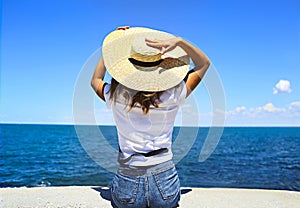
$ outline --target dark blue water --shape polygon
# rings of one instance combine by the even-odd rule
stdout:
[[[198,162],[198,158],[209,128],[200,128],[196,129],[191,127],[180,128],[176,127],[174,131],[174,139],[182,128],[187,132],[198,131],[197,138],[187,155],[176,165],[181,181],[181,186],[190,187],[220,187],[277,189],[300,191],[300,128],[225,128],[223,134],[217,147],[209,158],[203,162]],[[85,185],[102,186],[108,186],[114,175],[100,166],[89,157],[82,147],[73,125],[34,125],[0,124],[0,187],[43,186]],[[99,128],[110,145],[117,149],[116,130],[113,126],[100,126]],[[88,137],[90,126],[82,126],[81,130],[85,131]],[[102,155],[101,148],[96,146],[95,151]],[[188,141],[189,133],[184,134]],[[116,158],[116,155],[103,156]],[[89,140],[92,146],[93,138]]]

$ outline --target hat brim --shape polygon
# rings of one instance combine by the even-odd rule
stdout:
[[[137,38],[145,38],[162,40],[174,37],[173,35],[165,32],[144,28],[131,28],[123,31],[115,31],[111,33],[105,38],[102,49],[105,66],[112,77],[125,86],[132,89],[140,91],[163,91],[178,85],[185,77],[189,69],[190,62],[189,58],[183,50],[178,47],[164,55],[165,59],[158,66],[150,67],[140,67],[133,64],[129,61],[131,53],[131,46],[133,41]]]

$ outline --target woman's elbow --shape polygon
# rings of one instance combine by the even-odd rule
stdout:
[[[204,65],[206,70],[208,69],[211,63],[209,59],[206,60]]]
[[[96,92],[97,87],[97,83],[98,83],[96,79],[95,81],[94,77],[92,80],[91,78],[90,84],[94,91]]]

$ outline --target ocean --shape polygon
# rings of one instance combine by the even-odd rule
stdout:
[[[68,186],[73,185],[102,186],[108,186],[115,174],[109,171],[107,167],[116,167],[117,155],[107,151],[107,146],[111,146],[114,151],[118,149],[116,128],[112,126],[80,126],[80,137],[74,125],[4,124],[0,124],[0,187]],[[199,161],[199,155],[210,127],[175,127],[173,135],[175,141],[178,137],[180,131],[185,133],[181,134],[183,141],[182,149],[189,147],[186,155],[179,160],[176,164],[182,187],[212,187],[245,188],[275,189],[300,191],[300,127],[225,127],[218,144],[210,156],[204,161]],[[105,139],[104,143],[99,143],[95,135],[91,135],[91,129],[99,129]],[[84,143],[88,143],[91,148],[87,150]],[[95,159],[95,155],[101,156],[101,161]],[[195,137],[192,141],[189,137]],[[187,144],[184,146],[185,138]]]

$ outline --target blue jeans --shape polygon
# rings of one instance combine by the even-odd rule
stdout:
[[[119,168],[117,173],[114,178],[111,185],[112,205],[115,208],[121,208],[125,207],[132,208],[144,208],[148,207],[155,208],[168,208],[179,207],[178,203],[180,199],[180,184],[176,169],[174,164],[172,161],[168,161],[154,166],[146,167],[140,167],[124,166]]]

